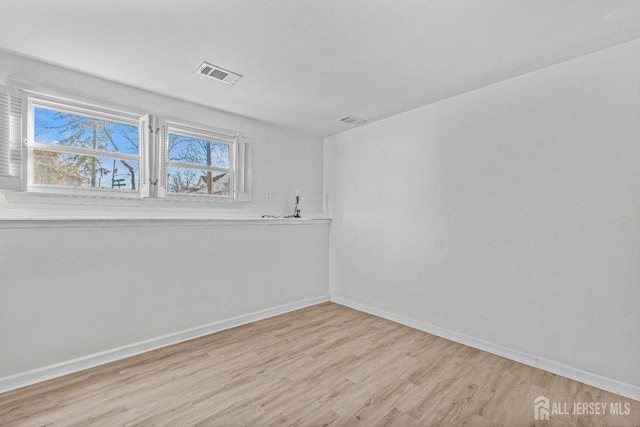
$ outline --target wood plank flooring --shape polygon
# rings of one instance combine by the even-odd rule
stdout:
[[[640,403],[386,320],[332,303],[324,303],[31,386],[0,394],[0,426],[88,425],[105,426],[137,425],[150,426],[258,426],[281,425],[318,426],[535,426],[640,426]],[[574,402],[619,404],[632,412],[628,415],[552,415],[550,421],[533,421],[534,399],[542,394],[553,402],[565,403],[570,411]]]

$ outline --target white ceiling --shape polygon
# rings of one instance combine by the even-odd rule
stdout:
[[[640,37],[640,0],[217,0],[0,0],[0,49],[185,100],[322,136],[331,135],[351,127],[335,120],[347,114],[374,121],[521,74]],[[194,69],[204,60],[245,76],[232,87],[193,73]]]

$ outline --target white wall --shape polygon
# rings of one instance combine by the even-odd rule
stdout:
[[[330,245],[330,293],[339,301],[429,328],[524,360],[545,362],[540,366],[555,366],[557,371],[592,374],[627,384],[640,399],[640,145],[640,41],[635,41],[560,64],[329,137],[325,139],[325,189],[332,223]]]
[[[27,228],[5,228],[6,222],[0,221],[0,258],[2,266],[0,293],[0,390],[4,384],[2,378],[92,355],[190,329],[241,318],[272,309],[289,309],[328,298],[328,224],[311,221],[288,224],[255,221],[220,224],[216,221],[165,221],[146,223],[142,220],[97,222],[84,226],[80,223],[69,227],[57,222],[36,222]]]

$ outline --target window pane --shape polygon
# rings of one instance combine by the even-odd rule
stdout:
[[[117,152],[138,155],[138,130],[137,126],[96,119],[79,115],[39,108],[34,108],[34,141],[40,143],[62,145],[71,147],[92,149],[111,152]]]
[[[168,191],[172,193],[193,194],[207,194],[225,196],[229,196],[230,181],[228,172],[210,171],[205,171],[187,168],[176,168],[170,167],[168,170]]]
[[[139,185],[139,162],[132,161],[118,160],[72,154],[51,152],[42,150],[34,150],[33,177],[33,184],[40,185],[51,185],[81,188],[95,188],[129,190],[136,190]]]
[[[179,135],[173,134],[169,134],[169,161],[179,161],[188,163],[229,168],[230,161],[229,156],[229,145],[222,143]]]

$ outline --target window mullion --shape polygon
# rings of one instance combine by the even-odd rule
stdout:
[[[82,155],[120,160],[138,161],[139,157],[136,155],[105,151],[74,147],[30,142],[28,146],[33,149],[44,151]]]
[[[230,168],[223,168],[215,166],[210,166],[202,164],[197,164],[185,162],[177,161],[169,161],[167,166],[174,167],[187,168],[191,169],[200,170],[212,171],[225,172],[230,172]]]

